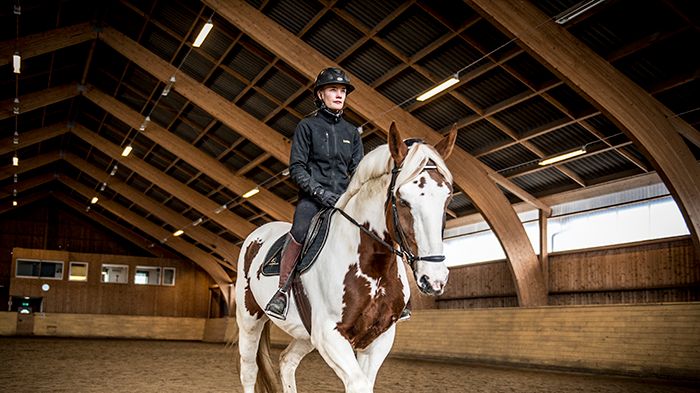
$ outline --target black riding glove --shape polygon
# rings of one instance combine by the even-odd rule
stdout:
[[[334,207],[337,202],[339,198],[339,195],[333,192],[331,192],[319,187],[315,190],[313,194],[316,199],[324,206],[329,207]]]

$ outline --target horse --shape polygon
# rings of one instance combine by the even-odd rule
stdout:
[[[397,321],[410,297],[408,277],[402,258],[409,263],[420,291],[428,295],[441,295],[449,277],[443,254],[443,234],[446,208],[452,196],[452,176],[444,162],[452,151],[457,133],[455,126],[435,147],[417,140],[404,141],[393,121],[385,144],[377,147],[362,159],[350,181],[348,188],[335,205],[335,209],[343,214],[331,215],[328,236],[314,263],[299,277],[311,308],[310,331],[306,328],[296,307],[297,299],[290,295],[287,320],[270,319],[262,310],[277,289],[278,277],[261,275],[263,260],[274,242],[290,230],[291,224],[284,222],[269,222],[254,230],[244,241],[238,261],[238,275],[236,281],[236,318],[239,330],[240,378],[245,393],[257,391],[279,391],[279,381],[273,371],[270,355],[270,320],[291,337],[291,341],[281,354],[279,361],[282,390],[286,393],[296,392],[295,371],[305,355],[316,349],[341,380],[347,392],[372,392],[377,373],[393,345]]]

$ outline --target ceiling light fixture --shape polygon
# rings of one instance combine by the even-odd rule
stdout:
[[[206,38],[213,27],[213,24],[210,18],[207,23],[203,26],[201,30],[193,43],[193,47],[200,47]]]
[[[578,4],[565,11],[556,18],[555,21],[558,24],[562,25],[569,22],[580,15],[601,3],[606,0],[589,0]]]
[[[255,195],[260,192],[259,186],[258,188],[256,185],[256,187],[250,190],[242,195],[242,198],[246,199],[251,197]]]
[[[17,155],[16,156],[16,152],[15,154],[12,158],[12,165],[16,167],[17,166],[19,166],[19,159]]]
[[[17,206],[18,204],[19,203],[15,200],[13,200],[12,205],[13,206]]]
[[[96,204],[98,202],[99,198],[96,196],[94,196],[91,200],[91,204]]]
[[[458,75],[454,74],[451,78],[445,81],[431,89],[422,94],[415,99],[418,101],[425,101],[430,98],[438,94],[452,86],[456,84],[460,81]]]
[[[129,143],[124,149],[121,154],[121,156],[126,157],[131,153],[132,149],[133,149],[131,145]]]
[[[537,165],[544,166],[549,165],[555,163],[585,154],[586,152],[586,147],[582,147],[575,150],[564,153],[539,161]]]
[[[20,52],[15,52],[13,56],[13,69],[14,73],[18,74],[20,73],[21,63],[21,57],[19,53]]]
[[[175,237],[178,237],[184,233],[185,232],[181,229],[180,229],[173,233],[174,238]]]

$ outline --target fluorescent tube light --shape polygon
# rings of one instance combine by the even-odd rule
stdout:
[[[181,229],[180,229],[173,233],[174,238],[175,237],[177,237],[183,234],[185,232]]]
[[[193,44],[193,47],[200,47],[203,42],[213,27],[213,24],[210,19],[202,28],[195,40]]]
[[[454,85],[459,82],[459,78],[455,74],[454,76],[435,87],[422,94],[415,99],[418,101],[424,101],[432,97]]]
[[[20,73],[21,61],[21,57],[19,53],[17,52],[15,52],[13,56],[13,67],[14,73],[18,74]]]
[[[572,158],[586,153],[586,149],[582,147],[576,150],[571,151],[558,155],[542,160],[537,165],[544,166],[549,165],[558,162]]]
[[[19,158],[15,155],[14,157],[13,155],[12,161],[12,165],[15,166],[19,166]]]
[[[572,7],[568,10],[561,14],[555,21],[558,24],[562,25],[572,20],[587,11],[601,3],[606,0],[589,0]]]
[[[13,206],[17,206],[18,204],[16,200],[13,200],[12,204]]]
[[[91,199],[91,204],[96,204],[98,202],[99,198],[96,196]]]
[[[131,145],[127,145],[124,149],[122,153],[120,154],[124,157],[127,157],[131,152],[133,148],[132,147]]]
[[[242,195],[242,198],[249,198],[256,194],[260,192],[259,188],[257,187],[255,187]]]

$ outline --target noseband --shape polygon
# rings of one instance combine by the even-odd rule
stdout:
[[[394,231],[394,238],[400,249],[397,249],[388,243],[371,231],[360,224],[341,209],[333,207],[333,209],[340,212],[345,218],[358,227],[376,241],[388,248],[393,253],[405,260],[414,271],[415,269],[415,262],[420,261],[439,263],[445,260],[445,255],[431,255],[422,257],[414,255],[408,246],[407,238],[400,224],[396,199],[395,190],[396,180],[401,169],[401,167],[395,165],[391,172],[391,178],[389,187],[387,193],[387,198],[391,206]],[[436,169],[436,165],[426,165],[422,170],[432,169]]]

